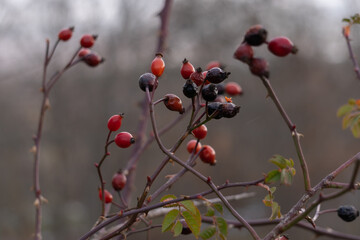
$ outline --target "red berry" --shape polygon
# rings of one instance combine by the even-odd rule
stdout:
[[[234,53],[234,58],[246,63],[250,63],[253,57],[253,50],[251,46],[245,43],[243,43],[238,47]]]
[[[185,109],[183,108],[181,99],[177,96],[173,94],[166,94],[164,98],[164,103],[167,108],[172,111],[176,111],[180,113],[180,114],[184,113]]]
[[[121,148],[128,148],[131,144],[135,143],[135,139],[130,133],[126,132],[119,132],[115,137],[115,143]]]
[[[196,71],[191,74],[189,78],[198,86],[202,85],[203,82],[205,78],[203,74],[202,75],[202,70],[200,67],[196,69]]]
[[[123,118],[123,116],[119,114],[117,115],[113,115],[113,116],[109,118],[108,123],[107,125],[109,130],[112,131],[116,131],[121,127],[121,123]]]
[[[58,36],[59,40],[65,41],[69,40],[72,36],[72,35],[74,28],[75,27],[69,27],[71,28],[64,29],[59,32]]]
[[[220,66],[222,66],[220,62],[215,60],[216,61],[211,61],[207,64],[206,69],[206,70],[210,70],[212,68],[216,67],[223,68]]]
[[[272,39],[268,44],[268,48],[270,52],[271,52],[275,55],[281,57],[288,55],[289,53],[293,53],[294,55],[297,51],[297,49],[294,45],[288,38],[284,37],[279,37]]]
[[[183,64],[180,71],[181,74],[184,79],[189,79],[190,75],[194,72],[195,72],[195,69],[193,65],[185,58],[183,61]]]
[[[105,189],[104,192],[104,197],[105,195],[104,199],[105,203],[111,203],[113,199],[113,197],[111,193]],[[102,202],[102,190],[103,189],[99,188],[99,197]]]
[[[83,57],[91,53],[91,50],[87,48],[83,48],[79,51],[78,55],[79,57]]]
[[[127,179],[125,175],[121,172],[117,172],[119,173],[115,173],[112,179],[112,185],[115,190],[118,191],[122,190],[125,186],[127,181]]]
[[[259,58],[253,58],[249,65],[250,70],[252,74],[262,77],[263,76],[268,78],[269,76],[268,62],[266,60]]]
[[[161,53],[157,53],[155,58],[154,59],[151,64],[151,70],[154,75],[158,77],[159,77],[163,74],[165,67],[165,63],[163,59],[163,55]]]
[[[267,35],[267,31],[260,25],[255,25],[251,27],[250,27],[246,33],[243,42],[245,42],[250,45],[254,46],[258,46],[266,42]]]
[[[208,145],[204,145],[203,148],[203,149],[200,154],[200,159],[205,163],[209,163],[211,165],[215,165],[216,162],[215,157],[215,151],[212,147]]]
[[[228,82],[225,86],[225,91],[228,95],[232,96],[241,95],[243,92],[241,86],[235,82]]]
[[[207,133],[207,128],[204,124],[200,126],[193,130],[192,133],[193,134],[195,138],[200,139],[204,139],[206,137]]]
[[[103,62],[105,60],[96,53],[94,52],[91,53],[84,56],[83,61],[89,66],[94,67]]]
[[[92,47],[95,42],[95,41],[97,37],[97,35],[92,35],[87,34],[83,35],[80,41],[81,46],[85,48],[89,48]]]
[[[197,140],[193,140],[195,139],[191,140],[187,143],[187,150],[190,154],[191,153],[193,152],[197,142]],[[198,153],[202,146],[200,142],[199,141],[196,148],[196,152],[194,153]]]

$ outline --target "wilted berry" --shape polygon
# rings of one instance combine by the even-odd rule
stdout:
[[[215,119],[219,119],[223,117],[219,110],[221,103],[219,102],[210,102],[212,103],[208,103],[207,108],[208,115],[211,116],[215,113],[216,114],[212,117]],[[217,113],[214,112],[218,111],[217,112]]]
[[[190,76],[190,80],[191,80],[198,86],[202,85],[204,81],[205,78],[203,74],[202,75],[202,70],[199,66],[199,68],[197,68],[195,72],[193,72]]]
[[[250,27],[246,33],[243,41],[252,46],[258,46],[266,42],[267,34],[267,30],[265,29],[260,25],[255,25],[251,27]]]
[[[183,88],[183,93],[186,97],[191,98],[195,97],[197,94],[197,87],[196,85],[192,80],[188,79],[184,85]]]
[[[267,78],[269,77],[269,74],[268,63],[265,59],[259,58],[253,58],[250,64],[249,65],[250,70],[252,74],[262,77],[263,76]]]
[[[215,84],[219,83],[223,81],[227,78],[228,78],[228,75],[230,75],[230,72],[226,72],[221,69],[221,68],[216,67],[209,70],[208,71],[206,75],[205,80],[209,81],[211,83],[215,83]]]
[[[359,215],[359,211],[353,206],[349,205],[345,205],[338,208],[337,213],[340,218],[347,222],[350,222],[356,219]]]
[[[220,95],[224,94],[225,90],[225,88],[224,84],[220,83],[221,84],[216,84],[216,86],[218,90],[218,95]]]
[[[248,44],[247,43],[243,43],[238,47],[234,53],[233,57],[236,59],[237,59],[248,64],[250,63],[253,57],[253,51],[252,47]]]
[[[181,99],[177,96],[173,94],[166,94],[164,98],[164,103],[167,108],[172,111],[176,111],[180,113],[180,114],[184,113],[185,109],[183,108]]]
[[[145,73],[141,75],[139,79],[139,84],[140,88],[144,91],[146,91],[146,87],[147,89],[148,87],[150,92],[153,91],[156,80],[156,76],[154,74],[150,73]]]
[[[215,100],[218,94],[218,92],[217,88],[215,84],[210,84],[205,86],[204,86],[201,93],[204,100],[208,101],[212,101]]]
[[[271,52],[275,55],[281,57],[288,55],[290,53],[291,53],[295,54],[298,50],[290,40],[286,37],[279,37],[272,39],[268,44],[268,48],[270,52]]]
[[[219,111],[222,116],[226,118],[231,118],[233,117],[239,112],[240,108],[240,107],[230,102],[226,102],[228,103],[222,103],[219,107]]]

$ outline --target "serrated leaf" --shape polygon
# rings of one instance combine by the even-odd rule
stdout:
[[[283,169],[281,173],[281,183],[287,185],[287,186],[291,185],[292,181],[292,176],[291,172],[287,169]]]
[[[221,214],[223,214],[223,208],[222,204],[218,203],[214,203],[212,206]]]
[[[342,106],[338,109],[337,113],[337,117],[342,117],[349,113],[353,110],[353,106],[348,104],[346,104]]]
[[[189,211],[193,214],[195,214],[193,215],[197,214],[198,210],[193,201],[189,200],[184,200],[186,201],[181,201],[180,203],[185,209]]]
[[[280,218],[281,216],[280,207],[277,202],[273,202],[272,207],[272,213],[270,217],[270,220],[273,220],[277,218],[277,217]]]
[[[215,212],[213,208],[212,207],[208,207],[207,210],[207,214],[206,212],[205,216],[211,217],[215,215]]]
[[[172,231],[173,231],[174,235],[174,237],[176,237],[180,235],[182,231],[183,227],[182,223],[178,220],[175,224]]]
[[[180,212],[176,209],[174,209],[170,211],[165,215],[162,225],[162,232],[163,232],[167,231],[171,229]]]
[[[196,214],[195,215],[188,211],[184,211],[181,213],[185,220],[188,226],[196,238],[197,238],[200,232],[201,222],[201,217],[200,213]]]
[[[277,166],[282,169],[286,167],[286,159],[280,155],[276,155],[272,157],[269,161]]]
[[[216,220],[218,227],[222,235],[223,234],[225,236],[227,236],[228,230],[228,226],[226,221],[221,217],[217,217]]]
[[[281,176],[280,177],[280,172],[277,168],[276,170],[273,170],[267,173],[269,174],[266,175],[265,182],[266,183],[273,183],[279,181]]]
[[[216,228],[213,226],[210,227],[202,231],[199,235],[202,239],[206,240],[212,237],[216,232]]]

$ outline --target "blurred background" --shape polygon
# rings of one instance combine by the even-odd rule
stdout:
[[[81,64],[65,73],[50,95],[51,109],[46,115],[41,150],[41,189],[49,203],[43,207],[43,234],[45,240],[62,239],[77,239],[91,228],[101,211],[97,190],[99,181],[93,164],[101,159],[107,132],[106,122],[111,115],[121,112],[126,113],[121,129],[135,134],[141,111],[139,105],[144,95],[138,86],[138,77],[149,69],[156,47],[160,21],[157,16],[164,1],[87,0],[54,0],[50,1],[2,0],[0,4],[0,100],[0,177],[0,235],[3,240],[30,239],[34,229],[34,213],[32,183],[33,156],[29,151],[33,144],[32,137],[36,130],[41,100],[40,88],[46,37],[53,45],[61,28],[76,26],[72,39],[59,45],[49,69],[49,75],[62,68],[78,47],[80,37],[87,33],[100,35],[93,49],[106,58],[105,63],[95,68]],[[281,206],[282,213],[286,213],[303,193],[303,182],[297,157],[289,131],[271,100],[266,98],[266,92],[260,80],[249,73],[247,66],[232,58],[233,52],[242,40],[243,33],[251,26],[260,23],[268,30],[268,37],[287,36],[300,48],[298,54],[281,59],[270,54],[265,45],[255,49],[255,55],[266,58],[270,62],[271,81],[285,109],[302,134],[302,145],[309,167],[313,185],[360,150],[359,140],[353,138],[350,130],[341,130],[341,120],[336,117],[336,110],[350,98],[359,98],[360,82],[356,79],[342,33],[342,18],[354,15],[360,7],[359,1],[323,0],[303,0],[251,1],[218,0],[174,1],[171,11],[167,50],[164,55],[166,69],[156,94],[157,99],[168,93],[178,94],[187,107],[189,100],[182,95],[183,80],[178,72],[185,57],[196,67],[204,67],[211,60],[220,60],[231,73],[228,81],[235,81],[242,86],[245,94],[232,100],[241,107],[240,114],[231,119],[208,122],[208,137],[202,141],[216,149],[217,166],[213,167],[200,163],[195,167],[220,185],[228,179],[234,182],[259,179],[263,174],[274,168],[267,160],[276,153],[294,159],[297,172],[292,187],[279,186],[274,198]],[[242,189],[238,188],[224,191],[225,195],[254,191],[257,196],[232,203],[245,219],[268,218],[272,210],[263,205],[262,200],[266,194],[265,190],[256,188]],[[137,170],[133,200],[140,194],[146,181],[164,156],[154,143],[141,157]],[[109,183],[115,171],[125,166],[131,150],[111,146],[111,156],[104,164],[104,179]],[[188,173],[168,193],[189,195],[206,190],[206,186]],[[346,224],[333,213],[319,219],[317,225],[333,227],[337,230],[360,235],[359,220]],[[353,192],[322,205],[323,209],[336,208],[340,205],[351,204],[360,209],[359,192]],[[162,138],[169,148],[182,133],[187,123],[186,119]],[[161,104],[156,108],[159,127],[179,115],[175,112],[169,112]],[[288,232],[290,239],[314,239],[314,234],[294,228]],[[360,55],[360,27],[354,25],[351,36],[355,54]],[[154,185],[153,189],[161,185],[166,175],[175,173],[180,168],[169,165]],[[232,229],[228,239],[250,239],[246,230]],[[161,234],[160,228],[151,231],[151,239],[170,239],[171,233]],[[351,173],[350,168],[338,177],[338,181],[348,181]],[[186,159],[188,155],[184,146],[178,152],[179,157]],[[263,237],[270,227],[256,228]],[[146,234],[137,234],[129,239],[144,239]],[[231,215],[225,213],[226,218],[232,219]],[[193,235],[181,238],[194,239]],[[162,219],[154,219],[155,224]]]

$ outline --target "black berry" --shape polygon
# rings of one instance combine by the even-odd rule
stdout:
[[[187,80],[183,87],[183,93],[186,97],[191,98],[195,97],[197,94],[197,87],[195,83],[191,80]]]
[[[216,84],[216,86],[218,90],[218,94],[220,95],[224,94],[225,90],[225,88],[224,84],[220,83],[221,84]]]
[[[154,74],[150,73],[145,73],[141,75],[139,79],[139,84],[140,88],[144,91],[146,91],[146,88],[149,88],[150,93],[153,89],[156,81],[156,76]]]
[[[234,105],[236,104],[230,103],[222,103],[219,107],[220,114],[224,117],[227,118],[231,118],[233,117],[239,112],[240,108],[241,107]]]
[[[218,67],[215,67],[209,70],[208,71],[205,80],[209,81],[211,83],[219,83],[223,81],[227,78],[228,78],[228,75],[230,75],[230,72],[226,72],[222,70],[222,69]]]
[[[250,27],[246,33],[243,41],[252,46],[258,46],[266,42],[267,34],[267,30],[265,29],[260,25],[257,25]]]
[[[354,220],[359,216],[359,212],[355,207],[350,205],[345,205],[347,206],[340,206],[337,211],[338,216],[342,219],[347,222],[350,222]]]
[[[215,119],[221,119],[223,117],[220,112],[219,110],[221,103],[219,102],[210,102],[212,103],[208,103],[207,108],[208,115],[210,116],[213,115],[217,110],[217,113],[212,117]]]
[[[209,101],[214,101],[216,98],[218,94],[218,90],[216,86],[216,85],[211,83],[211,84],[204,86],[201,93],[204,100]]]

